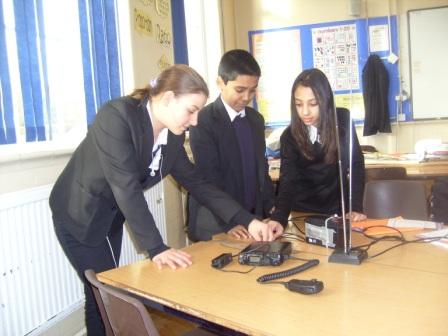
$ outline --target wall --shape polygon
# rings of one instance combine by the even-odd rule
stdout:
[[[156,1],[129,0],[129,5],[130,21],[122,23],[120,28],[127,31],[122,33],[128,34],[131,38],[128,45],[122,45],[122,53],[124,66],[123,70],[125,78],[133,78],[133,81],[129,81],[127,91],[125,86],[125,92],[130,92],[133,88],[146,86],[149,81],[154,78],[166,67],[174,63],[174,57],[172,35],[171,11],[166,12],[162,12],[157,9]],[[173,178],[166,178],[163,182],[165,214],[167,229],[167,240],[169,245],[176,248],[185,246],[186,238],[184,231],[184,220],[180,188]],[[153,26],[153,31],[150,33],[143,31],[135,26],[134,14],[136,10],[144,13],[150,16]],[[157,39],[157,26],[169,34],[171,38],[169,43],[163,43]],[[170,5],[170,0],[166,2]],[[160,4],[165,1],[159,1]]]
[[[350,0],[319,0],[315,1],[299,0],[279,0],[275,1],[261,0],[247,0],[243,1],[227,0],[222,0],[223,24],[223,38],[225,51],[235,48],[249,49],[248,31],[262,29],[266,29],[326,22],[354,19],[349,13],[349,6]],[[392,15],[398,15],[399,37],[399,50],[400,61],[399,65],[402,88],[410,93],[407,17],[407,11],[411,9],[428,8],[448,5],[448,0],[361,0],[361,18]],[[393,132],[389,134],[382,134],[366,137],[362,137],[362,126],[356,128],[361,143],[375,146],[381,151],[386,153],[401,152],[413,152],[415,142],[421,139],[437,137],[448,143],[447,120],[434,120],[435,121],[400,122],[392,126]]]
[[[44,150],[40,149],[39,153],[30,154],[28,150],[24,150],[16,147],[15,152],[21,154],[8,154],[4,148],[0,148],[2,152],[0,163],[0,194],[7,193],[54,183],[57,177],[67,163],[73,149],[56,150],[52,149]]]

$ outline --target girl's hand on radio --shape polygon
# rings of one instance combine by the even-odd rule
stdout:
[[[248,230],[252,237],[257,241],[273,241],[274,239],[274,235],[269,225],[260,221],[256,219],[255,219],[250,222],[250,223],[248,227]]]
[[[249,225],[249,232],[255,240],[260,241],[272,241],[279,237],[283,234],[283,226],[279,222],[270,220],[266,222],[262,222],[257,220],[253,220]]]
[[[231,235],[239,239],[247,239],[251,238],[251,236],[247,229],[243,226],[241,225],[237,225],[227,232],[227,234]]]
[[[269,220],[268,223],[267,223],[273,233],[274,237],[274,239],[281,237],[284,231],[284,229],[282,225],[278,222],[277,221]]]

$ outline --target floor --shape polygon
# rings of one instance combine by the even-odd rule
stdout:
[[[150,307],[146,307],[157,329],[162,336],[176,336],[181,335],[186,332],[193,330],[198,326],[193,323],[183,319],[171,315],[152,308]]]

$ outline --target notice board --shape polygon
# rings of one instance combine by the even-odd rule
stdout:
[[[264,116],[267,126],[288,125],[290,118],[290,106],[291,88],[294,80],[303,69],[316,67],[324,71],[329,79],[333,89],[337,106],[349,108],[356,123],[362,123],[364,118],[364,108],[362,94],[362,70],[370,54],[378,54],[382,59],[388,71],[390,80],[390,87],[388,100],[391,120],[396,119],[397,103],[394,97],[399,94],[398,68],[398,62],[391,63],[387,60],[390,53],[398,54],[397,21],[396,16],[349,20],[262,30],[249,31],[249,42],[250,50],[261,66],[262,73],[258,92],[254,101],[254,105]],[[411,120],[409,108],[406,104],[402,107],[407,120]]]

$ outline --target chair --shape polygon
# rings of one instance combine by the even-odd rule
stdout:
[[[138,300],[110,286],[104,284],[98,281],[93,270],[85,270],[85,276],[90,283],[94,292],[97,303],[100,308],[101,315],[105,326],[107,335],[133,335],[138,336],[142,335],[155,336],[160,336],[144,305]],[[109,325],[111,331],[107,331]],[[107,313],[103,314],[102,310]]]
[[[99,289],[99,287],[103,285],[97,280],[96,275],[93,270],[86,270],[85,272],[85,276],[87,280],[88,280],[90,284],[95,297],[96,302],[99,309],[100,313],[105,329],[106,336],[114,336],[114,333],[110,324],[102,298]]]
[[[106,336],[160,336],[148,312],[142,302],[131,296],[119,289],[99,282],[93,270],[86,270],[85,275],[92,287],[98,305],[100,309],[101,316],[106,329]],[[215,334],[199,327],[182,334],[182,336],[210,336]]]
[[[428,202],[426,196],[424,183],[422,181],[400,180],[376,180],[367,182],[364,195],[364,212],[368,218],[377,219],[391,218],[401,216],[406,219],[419,220],[428,220]]]
[[[366,169],[365,174],[365,181],[368,182],[374,180],[401,180],[407,178],[407,172],[405,167],[379,167],[377,168],[370,168]]]

